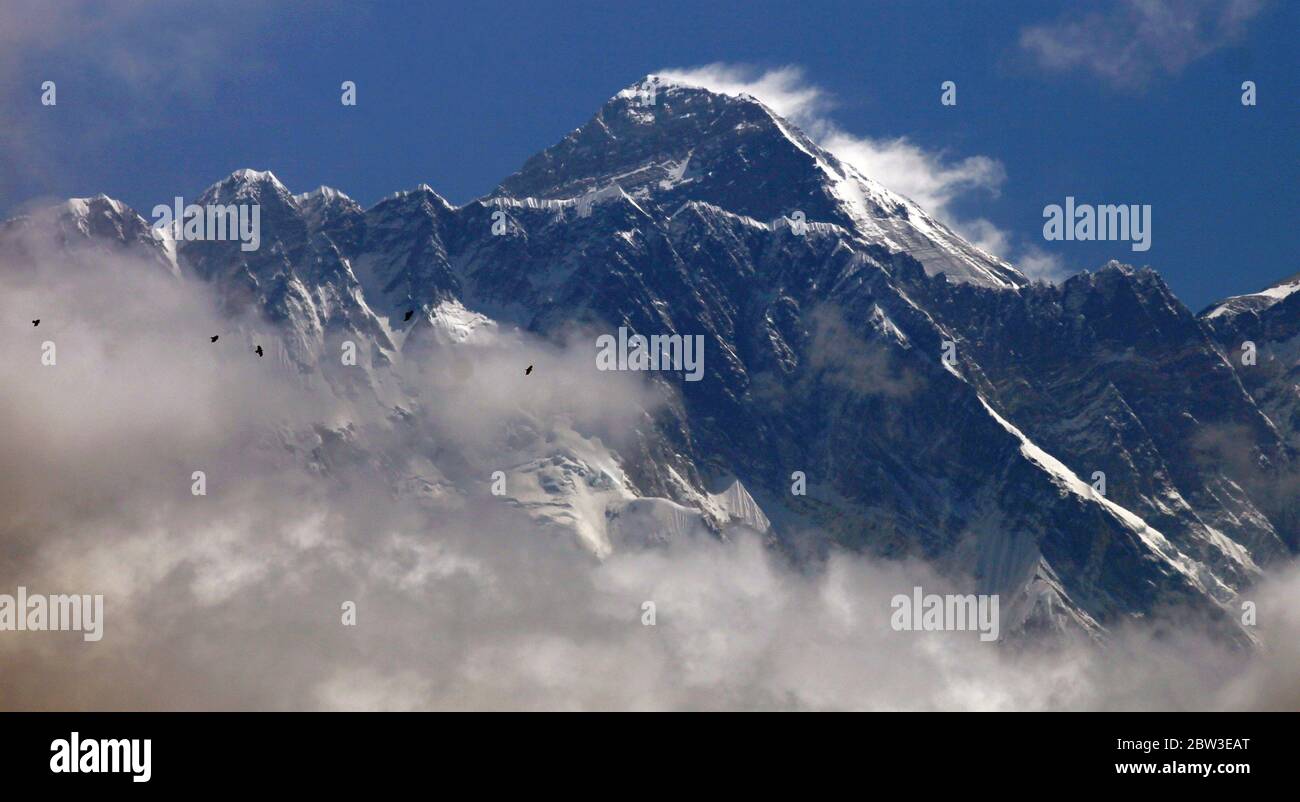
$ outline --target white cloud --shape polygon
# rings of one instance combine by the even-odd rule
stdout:
[[[1050,23],[1025,27],[1020,33],[1020,46],[1034,56],[1039,65],[1054,72],[1083,68],[1119,88],[1139,88],[1160,74],[1175,75],[1192,62],[1239,40],[1249,22],[1264,8],[1261,0],[1119,0],[1109,10],[1070,14]]]
[[[820,144],[867,175],[916,202],[932,214],[944,219],[952,219],[951,203],[961,197],[980,192],[996,196],[1006,179],[1005,167],[998,160],[980,155],[953,161],[940,152],[927,151],[904,137],[889,139],[874,139],[856,136],[829,126],[831,130],[819,138]]]
[[[1009,234],[986,219],[980,218],[951,224],[960,235],[973,244],[990,253],[1005,255],[1009,249],[1008,244]]]
[[[1058,282],[1070,275],[1062,259],[1059,255],[1048,252],[1037,246],[1030,245],[1023,250],[1018,258],[1017,265],[1027,277],[1052,283]]]
[[[835,103],[825,89],[809,82],[802,67],[790,65],[765,71],[741,65],[715,63],[698,67],[662,69],[657,74],[666,80],[701,87],[725,94],[748,94],[800,127],[821,146],[886,187],[910,199],[979,247],[1019,266],[1018,237],[984,218],[964,219],[954,210],[957,203],[971,198],[997,197],[1008,176],[1002,161],[982,154],[955,159],[943,151],[928,150],[903,136],[875,138],[846,132],[830,115]],[[1041,268],[1041,258],[1034,267]]]

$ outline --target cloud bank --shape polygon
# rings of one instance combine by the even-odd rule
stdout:
[[[401,413],[343,399],[249,351],[261,321],[224,319],[210,287],[104,251],[79,257],[37,248],[34,262],[0,267],[0,590],[102,594],[106,597],[103,641],[86,644],[77,633],[0,632],[0,709],[1001,709],[1296,708],[1300,703],[1300,575],[1292,571],[1257,589],[1263,650],[1254,656],[1227,651],[1189,631],[1121,630],[1111,648],[981,644],[976,633],[894,632],[889,599],[917,584],[944,593],[952,583],[920,566],[836,552],[817,570],[794,568],[754,538],[685,537],[660,548],[622,548],[602,561],[538,524],[531,510],[488,493],[487,468],[545,450],[563,431],[610,438],[631,430],[652,396],[626,376],[594,376],[588,353],[502,331],[458,364],[456,344],[437,347],[404,378],[427,403]],[[189,492],[195,469],[207,472],[207,496]],[[58,344],[56,366],[39,362],[45,340]],[[521,360],[538,366],[528,386],[515,379]],[[345,601],[356,603],[356,627],[341,623]],[[656,626],[641,623],[646,601],[656,604]]]

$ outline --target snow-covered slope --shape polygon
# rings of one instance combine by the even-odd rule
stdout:
[[[1272,307],[1300,291],[1300,273],[1258,292],[1231,297],[1212,305],[1200,314],[1204,320],[1213,320],[1225,317],[1229,318],[1244,313],[1259,313]]]
[[[1242,381],[1273,425],[1293,449],[1300,449],[1300,275],[1296,275],[1258,293],[1234,297],[1212,305],[1200,314],[1200,318],[1223,349],[1225,358],[1234,366]],[[1291,514],[1299,516],[1300,483],[1282,481],[1276,494],[1291,496]]]

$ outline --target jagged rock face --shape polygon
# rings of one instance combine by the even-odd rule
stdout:
[[[379,389],[388,361],[428,359],[424,346],[511,324],[551,339],[587,343],[622,326],[640,334],[700,335],[705,342],[702,381],[669,371],[650,377],[669,399],[617,455],[588,439],[508,438],[512,464],[529,493],[516,501],[546,525],[570,526],[594,553],[743,524],[800,557],[821,554],[833,544],[890,555],[919,555],[1008,597],[1006,629],[1100,631],[1116,622],[1175,603],[1230,627],[1229,603],[1270,563],[1297,549],[1296,505],[1283,492],[1295,466],[1297,298],[1233,302],[1231,311],[1192,316],[1154,273],[1113,264],[1055,287],[1030,286],[1016,270],[968,245],[907,201],[847,167],[755,101],[665,85],[651,107],[640,107],[625,90],[566,140],[533,158],[489,198],[456,208],[425,186],[387,198],[368,210],[328,187],[295,197],[268,173],[241,171],[211,188],[199,202],[256,202],[262,205],[262,247],[248,254],[231,242],[181,242],[174,263],[213,284],[231,308],[256,310],[279,330],[289,362],[346,395],[371,391],[405,411],[411,404]],[[72,229],[118,244],[142,239],[128,209],[114,219],[73,219]],[[363,380],[325,358],[343,337],[367,343]],[[1257,337],[1264,371],[1246,372],[1229,356],[1245,336]],[[402,480],[444,492],[435,467],[427,480]],[[144,245],[167,257],[166,239],[150,234]],[[806,234],[785,218],[797,209],[808,217]],[[1091,490],[1094,470],[1106,475],[1105,497]],[[955,344],[955,363],[942,360],[948,342]],[[798,471],[807,494],[790,492]]]
[[[1300,354],[1300,275],[1295,275],[1259,293],[1231,298],[1204,310],[1199,317],[1224,350],[1226,356],[1236,367],[1242,382],[1258,400],[1280,432],[1292,446],[1300,447]],[[1255,345],[1254,365],[1246,364],[1244,347],[1248,342]]]
[[[1295,275],[1259,293],[1231,298],[1207,308],[1198,317],[1219,345],[1243,385],[1292,451],[1300,449],[1300,275]],[[1253,469],[1249,489],[1269,505],[1272,518],[1285,522],[1285,537],[1294,550],[1300,547],[1300,482],[1296,470],[1266,464],[1259,467],[1238,449],[1230,450],[1229,456]],[[1253,352],[1253,360],[1247,358],[1247,352]]]
[[[308,227],[312,232],[329,231],[330,240],[346,258],[353,258],[359,250],[364,234],[364,211],[361,206],[348,196],[331,188],[322,186],[314,191],[293,196]]]
[[[414,191],[402,193],[383,200],[357,221],[349,220],[348,238],[352,243],[349,255],[358,277],[365,287],[367,299],[378,314],[401,321],[406,311],[430,307],[441,301],[456,297],[459,285],[450,271],[444,238],[453,209],[447,202],[423,184]],[[326,222],[321,229],[333,237],[336,228]]]
[[[959,348],[978,366],[978,383],[986,394],[1038,444],[1088,478],[1096,471],[1104,473],[1108,496],[1165,533],[1180,549],[1208,568],[1211,584],[1237,587],[1254,577],[1256,564],[1266,564],[1286,554],[1296,535],[1292,522],[1278,519],[1271,504],[1246,492],[1260,471],[1288,470],[1294,458],[1199,321],[1172,294],[1157,274],[1112,263],[1098,273],[1076,276],[1059,287],[1035,287],[1015,296],[982,292],[974,288],[928,292],[927,307],[953,329]],[[1246,460],[1225,460],[1213,445],[1229,433],[1244,450]]]
[[[340,228],[336,235],[346,244],[357,229],[355,218],[348,215],[346,203],[340,203],[336,214],[327,214],[331,198],[306,196],[301,204],[270,172],[242,170],[208,189],[197,201],[199,206],[253,204],[260,206],[260,242],[257,250],[245,251],[241,242],[201,240],[178,243],[179,260],[185,269],[216,285],[226,309],[233,314],[256,308],[281,334],[276,357],[297,370],[319,373],[333,386],[349,395],[357,391],[354,372],[336,369],[340,363],[334,356],[346,340],[358,343],[360,363],[367,368],[387,364],[396,349],[385,328],[368,305],[351,265],[331,236],[319,227],[331,221]]]
[[[591,291],[569,312],[647,331],[702,333],[709,344],[705,382],[677,384],[684,405],[662,429],[678,453],[688,453],[701,475],[728,470],[741,478],[792,540],[801,525],[814,525],[841,543],[896,554],[913,553],[978,571],[987,589],[1005,592],[1051,581],[1044,605],[1075,610],[1078,621],[1111,620],[1129,610],[1150,609],[1160,599],[1230,598],[1232,587],[1251,576],[1246,568],[1201,575],[1176,544],[1154,547],[1138,529],[1091,500],[1061,486],[1066,483],[1025,457],[1020,441],[987,412],[975,383],[954,375],[939,365],[945,329],[899,290],[897,276],[917,284],[927,282],[917,264],[856,250],[844,236],[828,231],[797,238],[784,228],[771,230],[704,204],[694,204],[660,227],[638,230],[645,242],[622,239],[616,258],[587,262],[604,268],[580,280]],[[812,486],[806,498],[789,495],[790,473],[802,470]],[[548,310],[531,323],[544,330],[559,318]],[[1022,294],[969,290],[1021,304]],[[952,285],[933,281],[933,292],[953,292]]]

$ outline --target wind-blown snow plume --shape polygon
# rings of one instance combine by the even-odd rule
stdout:
[[[832,118],[835,101],[826,90],[809,81],[803,68],[791,65],[765,70],[743,65],[717,63],[695,67],[666,68],[656,73],[664,80],[732,95],[749,94],[799,126],[823,147],[864,174],[908,198],[959,232],[975,245],[1018,265],[1028,261],[1027,276],[1052,281],[1064,277],[1060,263],[1046,261],[1043,252],[1030,244],[1018,244],[1015,237],[987,219],[960,217],[955,210],[957,202],[972,197],[997,196],[1008,177],[1000,160],[982,154],[955,159],[945,152],[928,150],[904,136],[871,137],[848,132]]]

